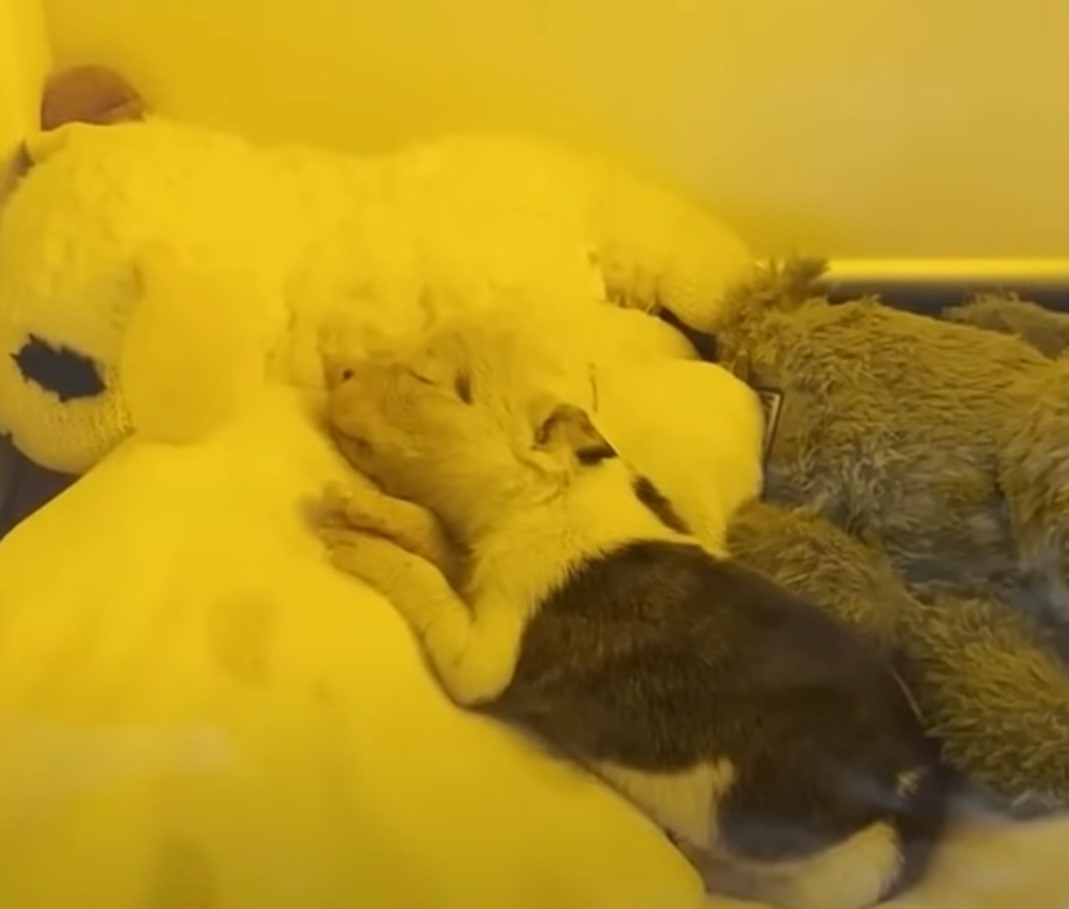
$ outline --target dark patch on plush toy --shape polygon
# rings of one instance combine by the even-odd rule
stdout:
[[[105,391],[105,385],[93,360],[66,347],[54,347],[40,338],[31,334],[26,344],[12,356],[23,378],[54,394],[64,403],[76,399],[93,397]]]

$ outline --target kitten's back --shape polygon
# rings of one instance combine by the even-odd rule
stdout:
[[[880,651],[815,606],[755,574],[686,542],[632,541],[604,556],[580,562],[545,600],[527,628],[513,681],[492,710],[529,728],[577,760],[595,766],[603,764],[663,777],[728,760],[734,780],[714,807],[719,850],[758,866],[787,866],[834,847],[878,823],[888,824],[904,845],[896,882],[919,875],[942,821],[943,799],[934,747],[925,736],[904,689]]]

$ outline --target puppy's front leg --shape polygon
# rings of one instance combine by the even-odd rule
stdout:
[[[325,491],[324,506],[329,519],[349,529],[388,539],[409,552],[428,560],[440,569],[451,583],[457,583],[460,571],[460,555],[438,520],[431,512],[413,503],[387,495],[366,481],[345,486],[331,484]]]
[[[518,654],[522,630],[522,619],[515,611],[485,603],[473,610],[459,596],[436,566],[387,540],[364,532],[340,528],[330,528],[323,531],[336,565],[374,587],[390,601],[411,627],[442,686],[453,700],[461,706],[474,706],[494,700],[511,681]]]

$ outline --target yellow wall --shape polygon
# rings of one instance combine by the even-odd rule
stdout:
[[[48,66],[48,57],[44,19],[38,0],[0,0],[0,193],[7,184],[8,169],[14,152],[26,131],[37,124],[41,83]]]
[[[273,138],[296,136],[345,147],[376,148],[450,127],[530,125],[572,137],[592,136],[663,168],[717,204],[767,250],[796,248],[839,256],[1052,256],[1069,254],[1069,1],[1058,0],[374,0],[46,0],[58,60],[114,63],[127,71],[162,111]]]

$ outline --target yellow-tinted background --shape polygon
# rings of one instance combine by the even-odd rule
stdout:
[[[12,149],[28,129],[36,123],[41,80],[47,71],[48,54],[43,11],[38,0],[0,0],[0,192],[6,184],[6,171]]]
[[[350,148],[379,148],[449,128],[521,126],[607,143],[662,168],[715,203],[765,251],[803,250],[841,257],[1069,256],[1069,0],[45,0],[56,62],[103,61],[121,67],[165,112],[270,138],[298,137]]]

